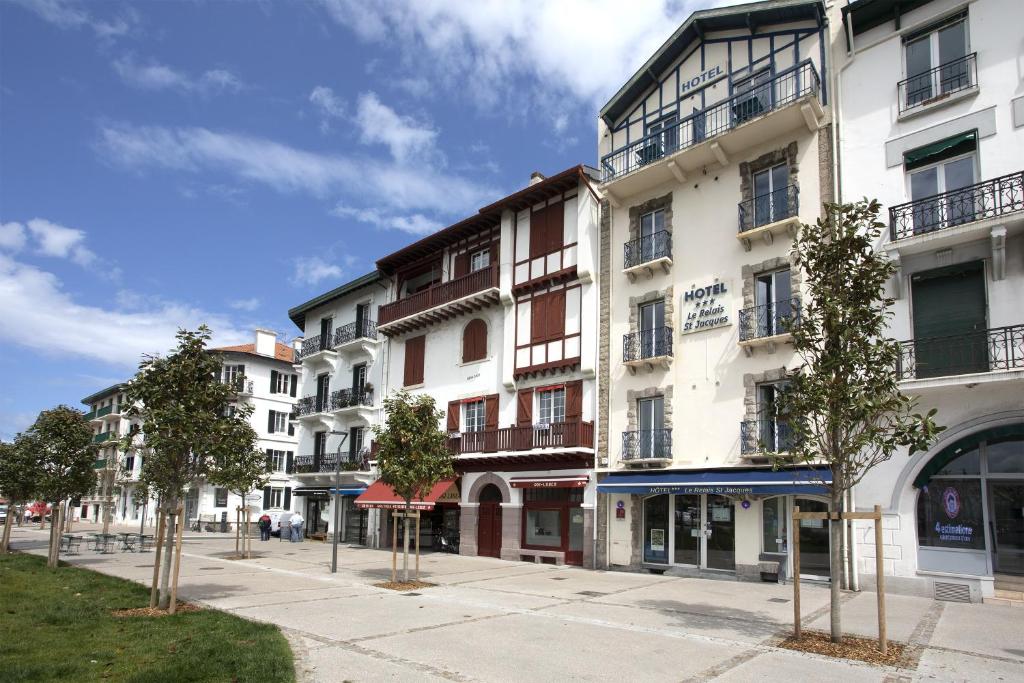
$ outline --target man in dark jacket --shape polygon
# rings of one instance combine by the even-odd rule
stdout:
[[[258,526],[260,530],[261,541],[269,541],[271,533],[272,520],[267,513],[263,513],[258,522]]]

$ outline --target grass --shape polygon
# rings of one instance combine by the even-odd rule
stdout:
[[[46,569],[44,558],[21,554],[0,555],[0,679],[7,681],[257,681],[264,683],[294,680],[293,657],[288,643],[276,626],[254,623],[214,609],[181,613],[172,616],[120,618],[112,616],[111,610],[148,606],[149,589],[135,583],[63,564],[56,572]]]

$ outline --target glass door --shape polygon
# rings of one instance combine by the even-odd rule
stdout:
[[[640,458],[653,458],[668,457],[664,452],[664,408],[663,397],[655,397],[648,399],[642,399],[638,401],[639,417],[639,436]]]
[[[790,269],[757,275],[755,282],[755,292],[757,337],[773,336],[785,332],[785,327],[783,321],[792,317],[793,302]]]
[[[706,495],[706,565],[710,569],[735,570],[735,521],[733,504],[727,497],[719,495]]]
[[[701,495],[674,495],[674,563],[697,566],[701,565],[702,526],[701,515]]]
[[[640,328],[641,358],[650,358],[665,355],[664,343],[661,339],[661,330],[665,327],[664,300],[642,305],[639,310]]]
[[[762,226],[788,217],[788,165],[784,163],[758,172],[753,174],[755,226]]]
[[[830,546],[828,522],[824,520],[812,519],[801,519],[799,525],[800,561],[801,576],[816,577],[830,577]],[[827,512],[829,507],[827,503],[817,500],[796,498],[794,504],[799,507],[801,512]]]
[[[640,239],[641,263],[646,263],[662,256],[661,249],[657,248],[656,242],[660,239],[659,235],[664,229],[664,210],[658,210],[641,216],[640,225]]]
[[[915,202],[913,209],[914,234],[925,233],[973,221],[978,212],[984,210],[983,198],[970,188],[976,181],[976,160],[973,152],[967,155],[947,160],[916,170],[910,174],[911,200]]]
[[[668,552],[669,532],[669,509],[670,497],[666,495],[659,495],[643,500],[644,514],[643,561],[648,563],[667,564],[669,560]]]
[[[993,552],[993,568],[996,573],[1024,575],[1024,481],[999,481],[989,480],[989,497],[991,509],[991,524]]]

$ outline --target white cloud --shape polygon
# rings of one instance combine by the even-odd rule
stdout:
[[[340,203],[330,212],[335,216],[341,218],[350,218],[384,229],[394,229],[417,235],[422,235],[434,232],[444,227],[443,223],[430,219],[422,214],[418,213],[407,215],[386,214],[376,209],[351,207]]]
[[[244,343],[251,338],[251,331],[239,329],[230,320],[187,304],[172,302],[150,303],[133,312],[114,311],[95,306],[78,304],[63,288],[60,281],[54,274],[0,255],[0,318],[5,322],[0,328],[0,341],[58,357],[71,356],[94,359],[126,366],[136,366],[144,353],[164,353],[175,345],[175,333],[181,327],[194,329],[203,322],[212,328],[217,345]]]
[[[196,77],[166,65],[151,61],[146,64],[139,64],[131,55],[112,61],[112,66],[126,84],[135,87],[150,90],[175,90],[186,93],[196,93],[206,95],[227,92],[236,92],[244,86],[239,78],[226,69],[215,69],[209,70]]]
[[[329,132],[331,128],[330,123],[332,119],[340,119],[345,117],[347,110],[344,102],[341,98],[337,96],[331,88],[326,86],[317,86],[310,92],[309,101],[316,106],[321,118],[320,128],[323,133]]]
[[[229,302],[229,306],[234,309],[243,311],[252,312],[256,310],[260,307],[261,303],[260,299],[256,297],[234,300]]]
[[[0,223],[0,248],[12,252],[16,252],[24,247],[26,240],[25,229],[23,225],[17,222]]]
[[[294,270],[291,279],[292,284],[299,286],[304,285],[315,285],[325,279],[331,278],[338,280],[343,276],[343,270],[339,265],[330,263],[318,256],[310,257],[296,257],[293,261]]]
[[[374,92],[360,94],[358,99],[356,119],[363,142],[369,144],[379,143],[388,147],[394,159],[399,162],[404,162],[414,159],[425,160],[439,157],[436,142],[438,134],[436,130],[409,117],[400,115],[395,110],[381,102]]]
[[[27,222],[30,232],[36,241],[38,253],[47,256],[59,258],[67,258],[79,265],[85,267],[92,265],[96,260],[96,255],[83,244],[85,240],[85,232],[74,228],[69,228],[38,217]]]
[[[45,21],[64,29],[77,29],[85,27],[92,29],[98,38],[109,39],[127,35],[137,28],[139,21],[137,13],[129,8],[121,10],[119,15],[112,19],[101,19],[97,18],[84,9],[82,3],[71,0],[13,0],[17,3],[32,11]]]

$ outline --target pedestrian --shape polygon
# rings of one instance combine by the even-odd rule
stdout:
[[[264,512],[258,520],[258,525],[261,537],[261,541],[269,541],[270,538],[272,522],[270,516]]]
[[[304,519],[299,512],[295,512],[289,520],[291,528],[291,542],[302,542],[303,534],[303,529]]]

